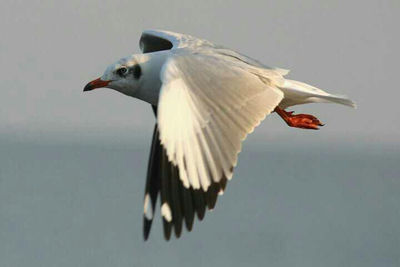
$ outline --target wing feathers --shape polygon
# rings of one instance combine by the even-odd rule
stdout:
[[[161,143],[166,147],[169,160],[178,166],[181,175],[181,179],[185,186],[206,191],[212,183],[220,180],[223,173],[229,180],[232,176],[232,169],[237,163],[237,156],[241,149],[241,142],[261,121],[268,114],[277,106],[283,97],[283,93],[273,86],[272,78],[261,79],[260,74],[256,74],[233,64],[209,55],[190,54],[190,56],[180,55],[172,56],[164,65],[161,76],[163,83],[159,100],[159,113],[158,120],[160,127],[160,135]],[[277,77],[281,77],[279,72],[268,71]]]
[[[168,162],[165,149],[163,149],[162,153],[161,176],[161,212],[164,229],[164,236],[166,240],[170,240],[171,231],[173,224],[173,215],[171,209],[171,199],[170,182],[171,176],[170,169],[168,165]]]
[[[158,194],[161,194],[161,212],[165,239],[169,241],[173,228],[177,238],[179,238],[182,232],[182,224],[184,220],[188,232],[191,231],[193,227],[195,212],[200,221],[204,218],[206,210],[214,208],[219,194],[225,189],[227,178],[223,175],[219,177],[218,182],[212,182],[206,192],[202,188],[194,190],[192,187],[186,188],[180,178],[178,167],[169,162],[166,153],[166,149],[161,146],[159,139],[159,132],[156,124],[154,129],[152,145],[149,162],[148,176],[145,189],[143,225],[143,230],[144,240],[148,239],[154,217],[155,207]],[[207,177],[212,177],[211,170],[205,167],[205,172]]]
[[[192,201],[191,190],[193,189],[188,189],[184,187],[180,181],[178,176],[174,176],[179,186],[180,191],[180,195],[182,210],[185,221],[186,227],[188,231],[191,231],[192,229],[193,224],[194,220],[194,209]],[[175,168],[177,175],[179,175],[177,168]]]
[[[168,165],[170,165],[171,177],[170,175],[171,193],[172,211],[174,227],[176,237],[180,237],[182,230],[182,212],[183,214],[182,207],[180,201],[180,196],[181,192],[180,189],[180,185],[181,181],[179,179],[178,173],[176,169],[176,167],[171,164]]]
[[[197,215],[198,219],[201,220],[204,218],[206,207],[206,205],[204,197],[204,192],[200,189],[194,189],[190,192],[192,193],[193,205],[195,208]]]
[[[147,240],[150,232],[151,227],[155,212],[155,207],[157,199],[158,194],[160,189],[160,184],[159,169],[161,161],[160,160],[160,147],[159,134],[156,123],[154,129],[152,143],[148,165],[147,178],[145,190],[144,205],[143,228],[144,239]],[[148,202],[150,197],[150,203]]]
[[[153,177],[158,177],[158,185],[150,197],[152,205],[155,200],[154,193],[160,192],[161,198],[161,212],[165,238],[169,240],[173,228],[177,237],[181,236],[183,220],[187,228],[191,232],[195,213],[200,221],[204,218],[206,210],[214,208],[219,194],[223,194],[228,180],[232,178],[233,170],[237,163],[238,154],[241,149],[241,143],[246,137],[279,103],[283,97],[283,93],[274,87],[270,79],[262,79],[258,76],[238,66],[231,66],[225,62],[214,58],[204,60],[203,55],[186,57],[180,55],[171,57],[164,65],[161,76],[163,85],[160,93],[157,116],[158,128],[155,128],[155,135],[160,140],[153,140],[153,146],[158,147],[151,157],[152,161],[151,166],[159,166],[158,175]],[[152,223],[145,220],[144,233],[146,240]],[[154,169],[149,167],[149,174],[157,173]],[[148,191],[146,186],[146,197]]]

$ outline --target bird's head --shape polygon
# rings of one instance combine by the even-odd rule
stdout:
[[[118,60],[117,62],[108,66],[102,76],[90,82],[85,86],[83,91],[90,91],[97,88],[110,88],[125,94],[129,95],[133,95],[140,86],[142,74],[142,68],[141,63],[143,63],[143,57],[139,57],[134,55],[129,57]]]

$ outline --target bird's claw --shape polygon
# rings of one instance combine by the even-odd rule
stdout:
[[[324,124],[319,121],[315,116],[307,114],[302,114],[292,115],[293,112],[289,114],[285,121],[289,126],[298,128],[307,129],[311,129],[318,130],[320,126],[324,126]]]
[[[293,127],[305,129],[309,129],[318,130],[320,126],[324,126],[315,116],[307,114],[296,114],[295,116],[293,111],[285,111],[285,110],[278,107],[276,107],[275,110],[290,127]]]

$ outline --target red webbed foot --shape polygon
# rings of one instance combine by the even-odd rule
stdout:
[[[292,111],[288,112],[278,107],[274,109],[290,127],[293,127],[305,129],[311,129],[318,130],[320,126],[325,125],[321,123],[315,116],[307,114],[293,114],[294,112]]]

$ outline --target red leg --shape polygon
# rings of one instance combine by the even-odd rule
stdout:
[[[289,112],[285,111],[285,110],[278,107],[277,108],[276,106],[275,111],[290,127],[293,127],[305,129],[311,129],[318,130],[319,126],[323,126],[323,124],[315,117],[311,115],[307,114],[299,114],[293,115],[293,111]]]

